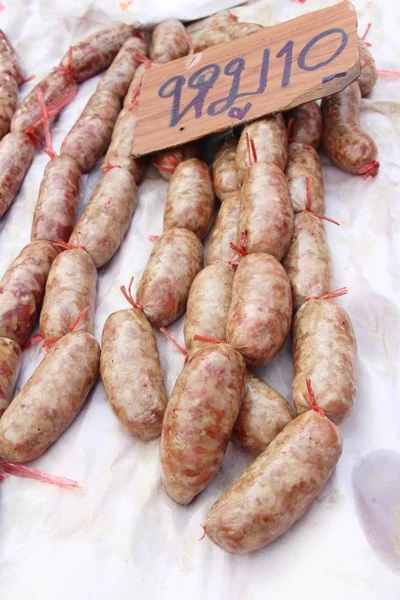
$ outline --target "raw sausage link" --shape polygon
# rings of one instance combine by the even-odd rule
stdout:
[[[144,56],[147,56],[148,49],[146,43],[138,37],[132,37],[125,42],[111,65],[106,72],[101,78],[97,87],[98,91],[106,90],[115,94],[122,101],[127,93],[127,92],[136,70],[140,63],[138,59],[138,52]]]
[[[139,158],[133,158],[131,151],[134,138],[137,119],[137,109],[131,108],[124,108],[119,114],[112,135],[111,142],[105,157],[105,163],[115,166],[119,165],[121,167],[128,170],[134,178],[136,184],[140,183],[147,165],[148,157],[144,156]]]
[[[354,174],[359,174],[362,168],[374,164],[377,154],[377,148],[371,137],[360,128],[359,117],[361,93],[358,83],[355,81],[342,91],[322,100],[323,128],[323,146],[327,155],[336,166],[345,171]],[[377,167],[371,171],[371,175],[376,175]]]
[[[0,336],[7,337],[16,341],[22,346],[27,339],[41,306],[45,290],[45,285],[51,265],[59,251],[52,243],[45,241],[37,241],[26,246],[11,264],[0,282]]]
[[[257,455],[264,451],[267,447],[283,428],[294,418],[295,414],[291,407],[279,393],[251,372],[247,370],[246,390],[234,431],[232,439],[234,443],[250,453]]]
[[[290,284],[285,271],[281,264],[272,256],[262,253],[255,253],[242,258],[240,262],[234,278],[232,298],[227,325],[227,341],[240,352],[250,366],[262,366],[274,357],[283,345],[290,330],[292,314],[292,302]]]
[[[138,66],[133,77],[128,90],[124,99],[123,107],[126,108],[132,105],[132,99],[133,93],[137,91],[137,87],[140,81],[141,81],[146,70],[146,64],[144,63]]]
[[[311,380],[317,403],[334,423],[339,424],[345,420],[349,414],[355,401],[357,381],[357,353],[355,335],[349,316],[344,309],[332,300],[310,300],[301,306],[294,317],[292,334],[293,338],[293,352],[295,375],[293,383],[293,398],[297,411],[301,413],[309,409],[310,405],[306,384],[306,378]]]
[[[161,22],[154,28],[152,35],[152,46],[150,54],[152,60],[158,63],[166,63],[185,56],[189,53],[190,49],[184,25],[180,21],[173,19],[169,19]]]
[[[35,209],[31,233],[31,240],[45,239],[54,242],[67,241],[71,235],[79,201],[81,174],[79,166],[74,158],[67,156],[55,156],[46,166],[40,187],[38,200]]]
[[[194,41],[207,30],[208,32],[211,29],[215,31],[224,31],[228,25],[237,22],[238,17],[234,14],[229,11],[223,11],[225,12],[220,12],[205,18],[195,21],[185,27],[187,31],[192,37]]]
[[[110,142],[114,126],[121,108],[119,99],[111,92],[105,90],[95,92],[90,99],[81,115],[64,140],[61,147],[60,155],[67,155],[73,157],[77,161],[82,172],[87,173],[104,153]]]
[[[95,33],[71,48],[72,52],[72,61],[70,65],[70,51],[67,51],[60,63],[61,66],[71,69],[75,79],[78,83],[83,82],[110,65],[125,42],[131,37],[135,35],[136,29],[130,25],[122,24],[108,29],[101,30]]]
[[[157,152],[156,156],[153,164],[164,178],[169,181],[178,166],[184,161],[193,158],[198,158],[199,154],[198,142],[191,142],[175,148],[170,148]]]
[[[14,78],[18,85],[22,83],[24,79],[24,74],[20,62],[19,58],[16,52],[10,42],[8,38],[2,30],[0,30],[0,72],[10,74]]]
[[[167,326],[183,314],[191,285],[196,275],[201,269],[203,265],[203,249],[200,241],[194,233],[182,228],[175,228],[167,231],[159,238],[155,244],[137,290],[137,300],[144,308],[144,313],[152,325],[158,328]]]
[[[213,184],[215,193],[218,199],[222,202],[233,194],[239,191],[240,185],[237,176],[235,159],[238,142],[234,135],[227,135],[222,141],[214,157],[212,165]]]
[[[283,265],[286,271],[291,285],[293,301],[293,307],[295,311],[311,296],[319,297],[328,293],[332,288],[332,271],[329,248],[327,242],[323,221],[308,211],[295,214],[293,237],[287,254],[284,260]]]
[[[11,205],[17,194],[24,178],[32,162],[35,152],[33,144],[30,138],[23,133],[8,133],[0,142],[0,217],[2,217]]]
[[[192,339],[196,334],[225,341],[227,319],[232,296],[232,289],[234,274],[233,268],[229,265],[219,262],[205,268],[197,274],[191,287],[188,299],[186,319],[184,327],[185,343],[190,353],[204,347],[205,342]]]
[[[248,151],[247,136],[254,141],[258,162],[272,163],[284,171],[286,166],[288,146],[286,129],[284,120],[281,114],[278,114],[262,118],[247,125],[243,129],[238,144],[236,154],[236,166],[238,181],[242,183],[251,164],[251,158]]]
[[[288,184],[285,176],[278,166],[257,161],[249,168],[241,190],[241,200],[237,232],[237,241],[240,246],[242,233],[246,233],[246,241],[245,246],[247,253],[266,252],[281,261],[288,250],[293,230],[294,213]]]
[[[250,466],[238,481],[217,500],[208,512],[204,527],[209,538],[223,550],[233,553],[243,553],[256,550],[272,542],[281,536],[299,519],[303,516],[322,489],[329,478],[339,459],[342,449],[342,437],[340,432],[330,420],[313,410],[296,418],[283,429],[267,448]]]
[[[289,135],[290,141],[305,144],[311,146],[315,149],[319,146],[322,134],[322,119],[321,110],[317,102],[312,101],[298,106],[287,113],[289,119],[293,119]]]
[[[193,231],[200,239],[204,239],[211,226],[214,214],[215,204],[214,192],[208,166],[198,159],[188,159],[180,164],[176,169],[169,183],[164,214],[164,230],[179,227]]]
[[[153,329],[141,311],[137,309],[115,311],[108,318],[104,326],[102,337],[101,366],[101,376],[107,397],[115,414],[125,429],[134,436],[143,440],[150,440],[160,435],[167,399],[157,346],[156,339]]]
[[[361,74],[357,80],[362,96],[368,95],[372,90],[376,83],[378,75],[376,67],[375,62],[368,48],[363,40],[359,38],[359,49],[361,68]]]
[[[18,98],[18,87],[17,83],[13,77],[7,73],[1,71],[1,62],[0,65],[0,139],[4,137],[9,131],[11,120],[16,109]]]
[[[14,389],[19,373],[21,365],[21,349],[18,343],[13,340],[4,337],[0,337],[0,418],[10,403],[12,399]]]
[[[237,258],[236,252],[230,248],[230,243],[236,243],[237,233],[237,225],[239,216],[240,202],[240,195],[237,193],[224,200],[220,207],[208,248],[207,255],[207,264],[209,265],[219,261],[226,262],[230,262]]]
[[[100,349],[96,340],[86,332],[76,331],[66,335],[53,345],[24,387],[16,396],[0,421],[0,455],[3,459],[19,463],[24,463],[38,458],[56,441],[72,422],[82,407],[96,379],[99,365]]]
[[[194,354],[179,376],[166,410],[163,424],[160,450],[162,481],[165,491],[176,503],[187,504],[205,488],[218,471],[224,456],[241,404],[244,392],[246,368],[242,356],[227,344],[215,344],[202,349]]]
[[[220,27],[216,28],[211,25],[205,29],[202,33],[198,35],[194,41],[194,51],[199,52],[216,45],[229,42],[255,33],[263,29],[263,26],[255,23],[245,22],[234,22],[225,27]]]
[[[309,179],[309,183],[311,203],[311,209],[316,213],[323,215],[325,211],[324,194],[324,186],[321,162],[318,154],[311,146],[300,143],[291,142],[289,146],[288,159],[285,174],[289,185],[292,202],[295,213],[302,211],[308,206],[307,189],[307,185],[306,180]]]
[[[83,309],[88,306],[88,310],[79,323],[79,330],[91,333],[95,309],[97,274],[96,266],[87,252],[81,248],[75,248],[61,253],[53,262],[47,281],[43,305],[40,317],[40,333],[45,340],[56,337],[60,337],[66,334]]]
[[[82,245],[90,255],[98,268],[110,261],[120,246],[128,230],[137,202],[137,188],[133,176],[123,168],[113,168],[102,176],[94,191],[88,204],[85,208],[72,233],[69,243],[75,246]]]

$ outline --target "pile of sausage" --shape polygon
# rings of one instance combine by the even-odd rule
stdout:
[[[205,488],[218,471],[230,440],[257,457],[246,473],[209,509],[204,526],[206,536],[225,551],[239,553],[258,549],[280,536],[305,513],[328,479],[341,455],[342,439],[338,427],[352,410],[356,392],[356,342],[349,316],[333,299],[344,291],[332,292],[332,271],[325,230],[323,175],[317,148],[320,143],[332,161],[350,174],[377,175],[376,146],[358,124],[359,98],[371,90],[377,77],[372,58],[361,77],[345,90],[321,101],[305,104],[284,115],[278,114],[259,119],[224,137],[214,157],[211,170],[201,158],[201,143],[160,151],[154,158],[154,165],[169,182],[164,214],[164,231],[157,239],[133,299],[131,288],[121,290],[132,307],[112,313],[104,325],[101,350],[92,333],[98,269],[109,262],[123,242],[137,204],[137,189],[148,161],[131,157],[141,79],[151,62],[163,63],[260,30],[260,25],[238,22],[232,13],[219,14],[186,28],[177,20],[162,21],[153,31],[150,52],[140,33],[126,24],[98,33],[70,49],[57,68],[30,93],[14,114],[10,132],[0,144],[0,164],[6,138],[21,140],[12,158],[20,164],[20,184],[33,157],[35,139],[44,139],[50,156],[39,191],[30,243],[12,263],[0,283],[0,415],[0,458],[23,463],[40,456],[73,421],[95,382],[99,368],[104,388],[114,413],[128,432],[145,441],[161,435],[162,484],[167,494],[178,503],[187,504]],[[51,147],[49,126],[71,87],[110,65],[76,123],[65,138],[58,157]],[[186,362],[168,402],[154,329],[164,329],[185,313]],[[248,369],[265,365],[280,351],[291,331],[295,376],[292,390],[295,411],[280,394]],[[19,393],[12,399],[23,348],[40,313],[40,339],[48,354]],[[81,177],[105,154],[103,173],[83,213],[75,225]],[[215,217],[216,197],[221,204],[208,245],[205,269],[203,244]],[[14,197],[17,191],[0,182],[0,196]],[[10,45],[2,52],[10,65],[14,56]]]

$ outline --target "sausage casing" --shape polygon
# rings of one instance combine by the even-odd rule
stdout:
[[[233,194],[240,190],[240,185],[237,177],[236,166],[236,151],[238,142],[234,135],[229,135],[224,137],[219,146],[213,159],[212,168],[213,184],[216,196],[222,202]]]
[[[293,119],[292,125],[290,129],[290,141],[308,145],[316,149],[320,144],[322,132],[322,119],[321,110],[317,102],[312,101],[298,106],[291,110],[288,114],[289,119]]]
[[[18,343],[13,340],[4,337],[0,337],[0,418],[10,403],[12,399],[14,389],[19,373],[21,365],[21,349]]]
[[[0,64],[0,139],[4,137],[8,133],[12,117],[16,109],[18,98],[18,86],[16,81],[10,74],[1,71],[1,62]]]
[[[18,55],[4,32],[0,29],[0,72],[5,72],[9,74],[14,78],[18,85],[22,83],[24,79],[24,74],[20,62]]]
[[[139,184],[143,176],[147,163],[147,156],[137,158],[133,158],[131,150],[135,134],[135,130],[137,121],[137,110],[131,107],[122,109],[117,119],[112,135],[111,142],[108,148],[105,158],[105,162],[115,166],[119,166],[129,171],[134,178],[136,184]]]
[[[259,24],[248,22],[231,22],[226,27],[216,26],[212,22],[207,28],[194,39],[194,52],[200,52],[210,47],[235,40],[260,31],[263,27]]]
[[[360,59],[361,67],[361,74],[357,80],[362,96],[368,95],[372,90],[376,83],[378,75],[375,62],[368,48],[363,40],[359,38],[358,42],[359,48]]]
[[[237,232],[240,204],[240,195],[237,193],[224,200],[220,207],[212,233],[207,253],[207,264],[209,265],[220,261],[228,263],[238,257],[237,254],[230,246],[231,242],[236,244]]]
[[[289,186],[292,203],[295,213],[302,211],[308,207],[307,186],[307,177],[309,182],[311,205],[309,208],[314,212],[323,215],[325,211],[323,173],[320,159],[318,154],[311,146],[300,143],[291,142],[289,146],[288,159],[285,173]]]
[[[142,63],[136,68],[134,75],[127,92],[124,99],[123,106],[125,108],[131,106],[133,98],[134,92],[138,92],[138,86],[142,79],[146,69],[146,64]]]
[[[185,56],[189,53],[190,49],[184,25],[179,21],[175,19],[170,19],[160,22],[154,29],[152,35],[152,45],[150,55],[152,60],[158,63],[166,63]]]
[[[194,142],[190,142],[174,148],[170,148],[157,152],[155,159],[153,164],[164,178],[169,181],[179,164],[188,159],[193,158],[198,158],[199,154],[199,150],[198,143]]]
[[[138,52],[143,56],[147,56],[147,46],[144,41],[137,37],[132,37],[125,42],[110,66],[100,80],[97,87],[98,91],[106,90],[113,93],[122,101],[127,93],[128,89],[133,78],[136,70],[140,63],[138,59]]]
[[[23,180],[32,162],[35,152],[33,144],[30,138],[25,134],[16,132],[16,133],[11,132],[4,137],[0,143],[0,218],[4,215],[12,203],[19,190]]]

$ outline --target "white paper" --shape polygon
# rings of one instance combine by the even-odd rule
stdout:
[[[400,80],[380,78],[370,98],[362,101],[362,124],[377,142],[381,167],[377,179],[365,181],[339,171],[323,158],[326,193],[326,214],[339,221],[342,227],[326,224],[333,263],[335,287],[347,286],[350,294],[338,300],[350,314],[357,334],[359,354],[359,393],[354,413],[343,426],[344,450],[335,474],[305,517],[284,537],[261,551],[245,556],[229,556],[206,540],[199,542],[207,509],[244,470],[250,458],[230,445],[221,470],[206,490],[188,507],[177,506],[164,495],[159,482],[159,440],[144,444],[123,433],[99,384],[73,425],[33,466],[56,475],[78,479],[84,490],[80,492],[65,490],[33,481],[11,477],[0,485],[0,600],[53,600],[162,599],[255,600],[263,598],[326,600],[394,600],[400,598],[400,420],[399,397],[400,319],[400,166]],[[234,2],[191,0],[136,0],[128,5],[112,0],[2,0],[0,23],[21,55],[27,76],[35,73],[36,79],[23,87],[22,97],[55,66],[70,44],[115,21],[150,24],[167,17],[198,18],[229,6]],[[151,166],[140,188],[138,206],[122,249],[100,273],[94,335],[100,340],[104,321],[111,312],[128,307],[118,288],[134,275],[137,285],[153,245],[147,237],[161,232],[167,184]],[[12,208],[0,224],[0,275],[27,242],[40,183],[48,157],[38,153]],[[394,0],[386,2],[356,0],[361,34],[372,21],[369,38],[379,69],[400,68],[400,4]],[[305,4],[288,0],[264,0],[234,10],[242,19],[270,25],[334,3],[326,1],[308,0]],[[80,86],[78,97],[64,111],[51,133],[56,151],[98,83],[96,77]],[[277,358],[260,372],[279,392],[291,398],[292,362],[288,343]],[[183,357],[159,334],[158,341],[169,393],[183,365]],[[18,386],[22,386],[42,358],[38,347],[25,355],[23,370]],[[83,178],[82,209],[100,176],[98,168]],[[362,527],[356,503],[363,499],[369,516]],[[169,329],[182,341],[182,319]],[[353,478],[360,482],[354,494]],[[378,523],[381,533],[377,537],[374,524]]]

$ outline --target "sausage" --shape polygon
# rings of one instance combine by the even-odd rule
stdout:
[[[265,117],[249,124],[243,128],[238,144],[236,154],[236,168],[238,180],[242,184],[252,161],[248,151],[247,136],[253,140],[256,151],[258,162],[272,163],[284,171],[286,166],[288,148],[287,135],[284,120],[280,112],[278,114]]]
[[[216,27],[211,24],[207,28],[194,39],[194,51],[199,52],[216,45],[229,42],[257,32],[264,28],[262,26],[256,23],[244,22],[235,22],[223,27]]]
[[[119,99],[111,92],[105,90],[103,91],[96,91],[91,97],[77,121],[65,138],[61,146],[60,154],[71,156],[77,161],[82,172],[86,173],[92,169],[96,162],[104,153],[110,142],[114,126],[121,108]]]
[[[108,91],[113,93],[122,101],[127,93],[130,84],[134,76],[135,72],[141,61],[138,58],[138,53],[147,57],[147,46],[144,41],[137,37],[132,37],[125,42],[111,65],[106,72],[101,78],[97,87],[97,91]]]
[[[134,138],[137,119],[137,109],[130,107],[123,109],[119,114],[112,135],[111,142],[108,148],[105,158],[105,164],[121,167],[128,170],[132,175],[136,184],[140,183],[147,165],[148,157],[144,156],[139,158],[133,158],[131,151]]]
[[[181,22],[175,19],[168,19],[159,23],[154,29],[152,33],[152,45],[150,55],[152,60],[158,63],[166,63],[185,56],[189,53],[190,48],[185,28]]]
[[[217,197],[221,202],[240,190],[240,186],[237,175],[236,168],[236,151],[238,142],[235,136],[231,134],[223,138],[214,157],[212,165],[212,173],[214,190]]]
[[[35,153],[34,146],[30,138],[25,134],[16,132],[7,134],[0,142],[0,218],[5,214],[15,198],[20,188],[24,178],[32,162]]]
[[[4,32],[0,29],[0,73],[7,73],[12,76],[19,86],[24,80],[24,75],[18,55]]]
[[[180,504],[188,504],[205,488],[218,471],[224,456],[241,404],[244,392],[246,369],[243,358],[228,344],[216,344],[205,347],[196,352],[186,365],[177,380],[166,410],[162,430],[160,451],[162,483],[165,491],[171,499]]]
[[[79,201],[81,174],[79,166],[74,158],[67,156],[56,156],[50,160],[45,169],[40,187],[38,200],[36,205],[31,232],[31,240],[44,239],[55,242],[67,241],[71,235]]]
[[[151,253],[149,260],[144,271],[137,290],[137,300],[144,308],[144,313],[152,325],[157,328],[166,327],[182,315],[184,311],[192,282],[203,265],[203,249],[200,241],[194,233],[182,228],[176,228],[165,231],[156,242]]]
[[[336,426],[327,418],[312,409],[290,422],[277,436],[266,449],[250,466],[237,482],[217,500],[208,512],[204,526],[207,536],[218,546],[229,553],[244,553],[256,550],[272,542],[281,536],[297,521],[302,517],[325,485],[338,461],[342,450],[342,435]]]
[[[332,269],[329,250],[324,225],[320,218],[309,212],[305,211],[295,215],[293,235],[289,249],[283,263],[290,282],[293,300],[293,307],[295,311],[311,296],[325,296],[332,288]]]
[[[9,338],[17,342],[22,346],[27,339],[41,306],[45,290],[45,285],[52,262],[59,253],[58,249],[51,243],[46,241],[37,241],[26,246],[10,265],[0,283],[0,336]]]
[[[71,326],[85,307],[89,307],[79,324],[79,329],[91,333],[95,308],[96,295],[97,273],[96,267],[92,259],[83,248],[75,248],[61,253],[56,258],[53,263],[48,276],[40,319],[40,333],[44,340],[63,336],[70,330]]]
[[[376,145],[370,136],[360,128],[359,117],[361,94],[359,84],[355,81],[342,91],[323,99],[321,104],[323,117],[323,145],[325,153],[336,166],[349,173],[356,174],[363,174],[367,173],[374,177],[377,173],[380,164],[376,162],[377,150]]]
[[[294,418],[295,414],[291,407],[281,395],[264,381],[251,372],[247,370],[246,389],[239,415],[235,424],[232,440],[236,445],[253,454],[257,455],[264,451],[267,447],[283,428]]]
[[[18,87],[17,83],[13,77],[7,73],[1,71],[1,62],[0,65],[0,139],[4,137],[8,133],[12,117],[16,109],[18,98]]]
[[[64,336],[51,347],[49,351],[28,381],[17,395],[0,420],[0,455],[3,459],[18,463],[28,462],[41,456],[61,435],[76,417],[96,379],[99,365],[100,349],[98,343],[88,332],[74,331]]]
[[[232,266],[218,262],[200,271],[196,276],[191,286],[187,304],[187,310],[184,328],[185,343],[189,352],[193,352],[204,346],[205,342],[192,339],[196,334],[225,341],[227,319],[232,296],[232,291],[234,272]]]
[[[100,366],[102,380],[107,397],[115,414],[126,431],[132,435],[142,440],[150,440],[160,435],[167,399],[156,340],[155,333],[140,309],[114,311],[107,319],[104,326],[102,337],[102,346]]]
[[[21,349],[18,343],[5,337],[0,337],[0,419],[12,399],[14,388],[20,371],[21,363]]]
[[[289,280],[283,267],[274,257],[263,253],[256,253],[245,256],[241,259],[234,278],[232,294],[232,300],[228,316],[226,335],[227,341],[243,355],[248,365],[255,367],[264,365],[276,355],[283,345],[290,330],[292,314],[292,300]]]
[[[204,239],[211,226],[214,214],[215,204],[214,192],[208,166],[202,161],[198,159],[188,159],[180,164],[176,169],[169,183],[164,213],[164,230],[179,227],[193,231],[200,239]]]
[[[191,158],[198,158],[199,154],[198,142],[189,142],[191,143],[184,144],[175,148],[170,148],[157,152],[153,164],[164,178],[169,181],[178,166],[184,161]]]
[[[372,90],[376,83],[378,76],[375,61],[367,46],[363,40],[359,38],[358,42],[361,68],[361,74],[357,80],[362,96],[368,95]]]
[[[325,211],[324,194],[324,186],[321,162],[318,154],[311,146],[295,142],[291,142],[289,146],[288,159],[285,173],[289,186],[292,203],[295,213],[302,211],[309,207],[316,213],[323,215]],[[307,177],[309,180],[310,202],[310,207],[308,202],[307,185]]]
[[[147,63],[141,63],[137,68],[124,99],[123,106],[125,108],[130,107],[132,103],[132,97],[135,91],[137,93],[137,88],[142,79],[145,71],[149,68]]]
[[[220,207],[212,233],[207,253],[207,264],[209,265],[220,261],[228,263],[233,261],[237,257],[237,253],[230,248],[230,243],[236,243],[237,233],[237,227],[239,215],[240,203],[240,195],[237,193],[224,200]]]
[[[123,168],[113,168],[104,174],[95,188],[89,202],[85,208],[72,233],[69,243],[74,246],[82,245],[89,254],[98,268],[109,262],[120,246],[128,230],[137,202],[137,188],[133,176]]]
[[[246,241],[245,246],[247,253],[265,252],[276,257],[280,262],[288,250],[293,230],[294,215],[288,183],[281,169],[275,165],[262,162],[255,162],[248,170],[241,191],[241,200],[237,230],[239,246],[242,234],[246,234]]]
[[[224,31],[228,25],[237,22],[238,17],[230,11],[224,11],[212,15],[208,17],[195,21],[186,26],[186,31],[191,35],[194,40],[207,29],[211,28],[215,31]]]
[[[317,403],[334,423],[339,424],[343,422],[349,414],[355,401],[357,382],[357,352],[355,334],[349,317],[345,310],[332,300],[324,299],[306,301],[299,309],[294,317],[292,333],[293,341],[293,354],[295,374],[293,384],[293,400],[299,413],[309,410],[309,401],[306,386],[306,378],[311,380]]]
[[[108,67],[112,62],[125,42],[131,37],[135,35],[136,30],[132,25],[121,24],[120,25],[98,31],[70,48],[65,54],[60,63],[61,66],[71,70],[76,82],[80,83],[88,79],[100,71]]]
[[[292,123],[289,134],[290,141],[311,146],[315,149],[319,146],[322,134],[322,119],[321,110],[317,102],[311,101],[296,107],[288,112],[289,122],[292,118]]]

